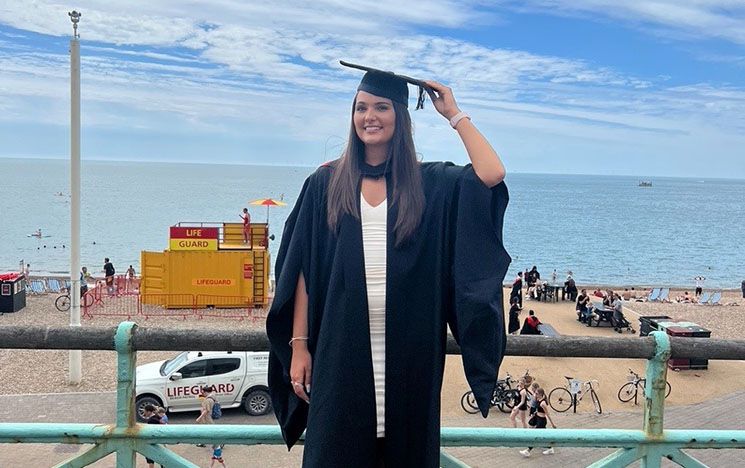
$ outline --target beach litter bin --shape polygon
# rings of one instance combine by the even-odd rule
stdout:
[[[659,321],[669,320],[672,318],[663,314],[659,316],[643,316],[639,317],[640,326],[639,337],[648,336],[650,332],[659,330],[658,325]]]
[[[692,332],[688,327],[676,326],[674,323],[664,328],[666,332],[669,336],[676,337],[691,337]],[[669,368],[677,371],[690,369],[690,358],[670,358],[668,361],[668,366]]]
[[[696,324],[691,324],[686,327],[691,332],[690,336],[696,338],[710,338],[711,334],[711,331],[700,326]],[[690,358],[690,369],[708,369],[708,359]]]
[[[19,311],[26,306],[26,296],[25,279],[24,275],[17,273],[0,274],[0,313],[10,313]]]

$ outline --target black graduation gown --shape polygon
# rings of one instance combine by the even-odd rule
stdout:
[[[504,182],[489,190],[477,177],[470,165],[462,168],[451,163],[421,163],[426,212],[416,234],[397,248],[393,231],[398,208],[389,204],[386,295],[385,466],[439,467],[440,398],[448,323],[461,348],[466,376],[485,418],[506,344],[501,286],[511,259],[502,244],[502,223],[509,196]],[[371,467],[376,439],[376,414],[361,226],[359,219],[345,214],[336,234],[329,231],[326,219],[326,191],[335,162],[317,169],[305,182],[297,202],[286,223],[274,271],[277,280],[274,300],[267,319],[267,332],[270,340],[269,383],[274,410],[289,448],[293,446],[306,428],[303,467]],[[308,296],[309,350],[313,358],[310,406],[295,396],[289,378],[294,295],[300,270],[304,275]],[[388,201],[391,197],[391,181],[388,175]]]

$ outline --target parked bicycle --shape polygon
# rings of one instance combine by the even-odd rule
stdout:
[[[502,413],[509,413],[512,409],[520,400],[520,395],[518,390],[511,387],[516,381],[508,372],[505,378],[497,381],[490,404],[493,407],[497,407]],[[472,391],[465,392],[461,399],[461,405],[464,411],[470,414],[475,414],[479,412],[479,409]],[[529,374],[527,369],[523,377],[530,383],[534,379]]]
[[[602,414],[602,409],[600,401],[595,388],[599,387],[599,382],[596,380],[591,380],[580,382],[576,395],[572,395],[571,388],[571,383],[574,377],[564,376],[567,381],[566,386],[553,388],[549,394],[549,404],[556,412],[565,412],[574,406],[575,410],[585,395],[589,393],[593,403],[595,410],[598,414]]]
[[[55,303],[55,307],[61,312],[66,312],[70,310],[71,304],[71,300],[70,296],[69,291],[65,291],[56,298]],[[93,295],[86,293],[81,296],[81,307],[89,307],[93,304],[94,300]]]
[[[640,388],[643,395],[647,378],[642,378],[639,374],[630,369],[627,378],[628,382],[621,386],[618,393],[618,397],[621,402],[629,402],[633,397],[634,404],[638,404],[638,395]],[[665,399],[671,394],[671,384],[666,381],[666,388]]]

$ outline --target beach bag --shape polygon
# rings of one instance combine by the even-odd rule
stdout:
[[[222,415],[222,411],[221,406],[214,398],[210,398],[214,401],[212,408],[211,415],[212,420],[220,419]]]

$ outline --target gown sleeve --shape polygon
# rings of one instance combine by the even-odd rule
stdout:
[[[504,247],[502,233],[504,215],[509,199],[507,188],[504,181],[490,189],[478,177],[469,164],[465,167],[449,166],[445,172],[451,177],[457,177],[451,199],[451,239],[452,265],[451,296],[454,302],[449,314],[449,326],[461,349],[465,374],[483,416],[487,417],[499,367],[505,352],[506,340],[503,306],[503,282],[511,259]]]
[[[310,252],[310,240],[313,234],[316,207],[312,179],[311,175],[304,183],[297,201],[285,224],[275,267],[276,286],[274,298],[267,318],[266,327],[270,345],[268,376],[269,391],[273,407],[284,438],[289,449],[300,438],[307,424],[308,405],[293,393],[289,376],[292,353],[288,343],[292,336],[295,297],[295,293],[300,272],[303,272],[305,278],[309,278]]]

